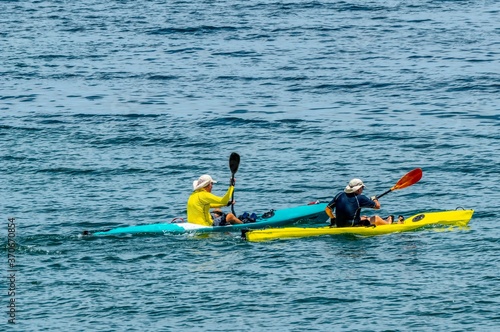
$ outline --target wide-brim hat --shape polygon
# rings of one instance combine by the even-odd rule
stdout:
[[[198,180],[193,181],[193,190],[195,191],[202,188],[206,187],[208,184],[213,183],[217,183],[210,175],[206,174],[201,176],[200,176]]]
[[[344,191],[346,193],[353,193],[363,187],[366,188],[366,187],[362,181],[363,180],[359,179],[355,178],[356,179],[352,179],[345,188]]]

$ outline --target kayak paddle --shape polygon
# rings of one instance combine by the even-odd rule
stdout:
[[[240,155],[234,152],[230,154],[229,163],[229,167],[231,171],[232,174],[231,179],[231,184],[234,185],[234,176],[238,169],[240,162]],[[231,204],[231,209],[232,213],[236,216],[234,209],[234,204]],[[232,203],[234,200],[234,189],[233,191],[231,201]]]
[[[418,182],[422,177],[422,169],[420,168],[416,168],[405,175],[391,188],[385,192],[380,195],[376,196],[377,199],[381,197],[394,190],[397,190],[405,188],[410,186]]]

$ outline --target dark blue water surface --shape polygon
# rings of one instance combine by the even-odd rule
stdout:
[[[0,199],[3,278],[10,276],[7,218],[15,216],[15,295],[9,294],[10,281],[2,281],[1,330],[38,331],[497,331],[500,326],[500,252],[498,211],[500,175],[500,2],[493,0],[471,1],[237,1],[77,1],[0,1]],[[183,216],[192,181],[206,172],[219,181],[213,191],[222,195],[229,181],[228,157],[233,150],[242,156],[236,179],[236,212],[261,212],[329,199],[353,177],[363,178],[369,195],[380,194],[393,186],[402,175],[419,166],[425,172],[421,182],[383,197],[381,215],[469,208],[476,211],[468,229],[438,229],[368,238],[344,236],[246,243],[236,233],[205,236],[170,236],[80,237],[82,231],[167,221]],[[15,299],[15,325],[8,324],[10,300]]]

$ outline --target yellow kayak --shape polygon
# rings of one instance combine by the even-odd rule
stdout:
[[[297,238],[341,234],[354,234],[364,236],[370,236],[381,235],[390,233],[410,231],[430,225],[448,225],[464,227],[468,224],[471,219],[474,212],[473,210],[455,210],[451,211],[431,212],[420,213],[405,219],[403,224],[394,223],[389,225],[360,227],[344,227],[340,228],[327,226],[323,227],[297,227],[275,228],[248,231],[243,234],[246,240],[254,242],[278,239]]]

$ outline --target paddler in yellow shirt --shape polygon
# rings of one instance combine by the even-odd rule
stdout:
[[[240,224],[243,222],[231,213],[224,214],[219,208],[233,204],[235,202],[230,201],[234,188],[234,183],[231,183],[225,195],[221,197],[212,194],[212,188],[214,183],[217,183],[210,175],[206,174],[199,177],[199,179],[193,182],[193,191],[188,200],[187,205],[187,222],[208,226],[223,226],[229,224]],[[209,210],[214,208],[216,209],[213,214]]]

